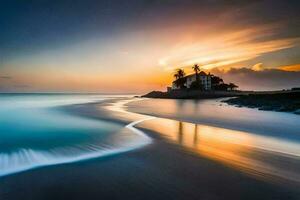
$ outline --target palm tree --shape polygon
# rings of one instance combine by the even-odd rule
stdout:
[[[183,69],[177,69],[177,71],[178,79],[183,78],[185,75],[185,73]]]
[[[216,87],[221,84],[224,83],[222,78],[219,77],[214,75],[211,75],[211,82],[213,87]]]
[[[196,81],[198,87],[200,84],[199,76],[200,68],[198,64],[196,64],[192,67],[196,75]]]
[[[192,67],[196,74],[196,75],[200,72],[200,68],[198,64],[196,64]]]
[[[177,87],[183,88],[184,86],[185,81],[184,79],[185,73],[183,69],[177,69],[175,75],[174,73],[174,77],[177,79],[175,80],[176,82]]]
[[[178,80],[178,74],[176,74],[178,73],[174,74],[175,80]]]

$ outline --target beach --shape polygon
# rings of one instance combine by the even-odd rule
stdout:
[[[92,0],[2,0],[0,9],[0,200],[300,200],[300,1],[265,0]]]
[[[222,118],[222,110],[227,113],[232,106],[225,107],[220,105],[220,101],[198,102],[170,100],[156,101],[147,99],[127,98],[110,98],[100,102],[79,103],[70,105],[59,106],[56,110],[80,117],[114,123],[124,127],[123,131],[135,131],[139,138],[143,138],[149,142],[127,139],[135,137],[131,134],[125,134],[125,140],[131,148],[127,151],[81,160],[74,162],[40,167],[0,177],[0,199],[114,199],[300,199],[299,184],[299,134],[296,125],[288,128],[289,136],[268,123],[269,118],[266,114],[251,113],[251,116],[260,116],[265,125],[251,129],[253,121],[249,121],[249,116],[242,115],[238,122],[234,117]],[[210,105],[215,111],[202,110],[195,112],[203,117],[193,115],[189,112],[191,105]],[[179,105],[180,109],[184,106],[187,113],[178,114],[173,105]],[[290,120],[286,120],[283,125],[295,122],[300,119],[291,117]],[[283,116],[279,115],[271,119],[276,121],[291,115]],[[131,146],[131,141],[140,145]],[[271,141],[263,143],[267,137]],[[119,140],[117,135],[112,139]],[[268,130],[262,133],[261,129]],[[215,117],[217,111],[219,118]],[[297,142],[291,142],[292,138]]]

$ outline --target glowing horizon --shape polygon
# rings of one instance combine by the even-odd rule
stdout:
[[[44,14],[36,12],[26,18],[38,28],[27,28],[30,34],[10,36],[11,32],[6,30],[0,37],[4,43],[4,47],[0,48],[1,56],[0,68],[1,84],[0,91],[53,91],[92,92],[131,92],[140,93],[152,90],[163,90],[172,80],[175,68],[184,68],[187,72],[191,72],[191,66],[196,63],[200,65],[202,69],[207,71],[222,70],[228,71],[232,68],[247,68],[256,71],[262,71],[266,69],[275,69],[292,72],[299,71],[300,34],[298,30],[290,28],[293,21],[288,17],[283,19],[280,14],[271,20],[264,19],[270,17],[268,13],[254,15],[253,11],[265,6],[266,3],[232,4],[234,5],[221,4],[217,6],[205,1],[198,3],[191,0],[186,3],[154,5],[143,2],[137,4],[133,2],[133,8],[125,8],[117,4],[106,5],[99,3],[87,3],[87,8],[95,6],[95,12],[86,11],[78,5],[73,10],[69,10],[67,3],[49,6],[55,8],[54,13],[49,13],[47,7],[40,7],[49,18],[49,25],[42,24],[36,17]],[[51,21],[54,14],[64,17],[61,22]],[[20,20],[21,27],[28,25],[27,21]],[[282,12],[280,5],[274,6],[278,13]],[[288,10],[286,14],[292,17],[294,10]],[[73,13],[84,12],[86,16],[78,16]],[[84,25],[73,21],[75,20],[87,21]],[[138,18],[130,14],[134,9],[137,13]],[[56,8],[60,8],[70,13],[59,12]],[[18,32],[22,33],[21,28],[13,27]],[[62,28],[56,33],[52,28]],[[7,14],[8,18],[17,13]],[[114,14],[120,12],[120,17]],[[15,23],[13,18],[9,23]],[[202,9],[204,12],[195,12]],[[240,21],[235,21],[238,16]]]

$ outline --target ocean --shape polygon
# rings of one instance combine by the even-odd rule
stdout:
[[[0,94],[0,176],[1,176],[42,166],[56,164],[73,162],[91,158],[110,155],[130,150],[138,147],[147,144],[149,141],[118,123],[83,117],[62,111],[61,107],[71,105],[103,101],[107,99],[122,97],[122,95],[72,94]]]
[[[0,176],[2,176],[43,166],[74,162],[118,154],[139,148],[151,143],[152,139],[143,132],[144,129],[155,132],[170,141],[185,147],[187,151],[192,151],[202,157],[215,160],[252,175],[267,177],[278,177],[289,182],[299,182],[300,174],[299,168],[300,146],[300,116],[295,114],[265,111],[255,109],[234,107],[221,102],[222,99],[202,100],[198,101],[188,100],[139,99],[124,95],[70,94],[0,94]]]
[[[300,171],[300,116],[295,114],[236,107],[222,103],[222,99],[196,100],[181,100],[136,98],[124,95],[72,94],[0,94],[0,199],[63,199],[67,196],[73,199],[93,199],[98,197],[119,199],[120,198],[131,199],[140,193],[144,199],[192,199],[205,198],[219,193],[219,199],[299,199]]]

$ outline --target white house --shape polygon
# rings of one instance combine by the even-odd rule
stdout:
[[[205,90],[211,90],[211,75],[204,73],[206,72],[201,71],[198,75],[201,86],[202,85]],[[196,74],[191,74],[184,77],[184,79],[185,83],[184,84],[186,88],[190,88],[192,84],[192,83],[196,81]],[[175,80],[172,84],[172,88],[173,90],[180,89],[177,85]]]

